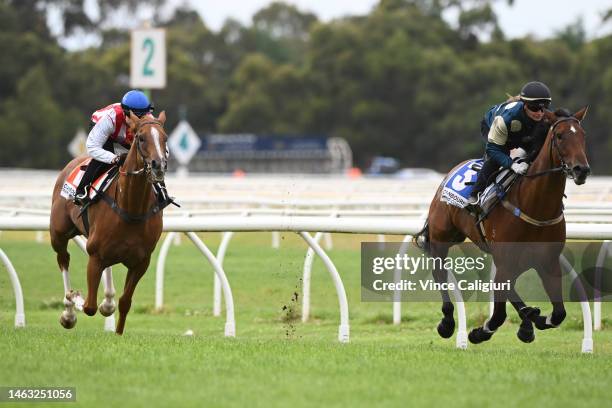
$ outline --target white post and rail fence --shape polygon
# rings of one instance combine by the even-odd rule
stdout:
[[[323,261],[335,287],[339,304],[340,320],[337,339],[341,342],[349,342],[350,333],[348,300],[343,282],[334,264],[319,243],[323,233],[349,233],[395,235],[403,235],[405,242],[423,227],[423,221],[414,217],[366,217],[303,216],[281,215],[244,215],[180,217],[165,217],[164,222],[164,231],[169,233],[161,245],[156,271],[156,308],[163,308],[163,283],[165,263],[173,236],[179,233],[185,233],[212,265],[225,301],[226,320],[224,334],[229,337],[236,336],[236,325],[234,313],[234,303],[230,284],[222,265],[232,232],[293,232],[299,234],[309,247],[304,266],[304,294],[310,293],[310,270],[315,253]],[[605,241],[596,261],[600,267],[610,254],[609,241],[612,237],[612,224],[591,224],[567,223],[567,238]],[[50,219],[46,216],[34,215],[30,216],[0,216],[0,230],[31,231],[48,231]],[[8,270],[16,300],[15,327],[25,327],[25,314],[23,304],[23,294],[17,273],[8,256],[0,248],[0,259]],[[593,326],[590,305],[586,298],[581,302],[584,324],[582,352],[593,352],[592,332]],[[458,320],[457,347],[463,349],[467,347],[466,319],[465,305],[458,290],[454,295],[457,304]],[[216,257],[208,248],[195,232],[225,232]],[[601,329],[601,304],[595,301],[595,329]],[[401,302],[397,301],[393,305],[394,321],[397,325],[401,320]],[[310,296],[304,296],[303,319],[307,320],[310,307]],[[562,264],[571,275],[576,273],[563,258]],[[220,297],[215,297],[215,312],[220,312]],[[84,247],[83,237],[76,237],[77,245]],[[106,329],[112,328],[112,320],[106,320]],[[112,277],[103,281],[112,285]],[[313,238],[311,231],[316,233]]]

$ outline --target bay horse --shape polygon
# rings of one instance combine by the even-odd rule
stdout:
[[[496,205],[483,222],[483,230],[479,231],[475,218],[465,209],[450,205],[440,200],[446,179],[442,182],[431,203],[424,228],[414,238],[414,242],[425,249],[430,256],[445,258],[450,248],[468,238],[484,251],[492,254],[497,270],[494,283],[511,281],[511,289],[507,291],[499,290],[494,291],[494,308],[492,316],[481,326],[471,331],[468,338],[474,345],[489,340],[506,319],[506,301],[510,301],[517,311],[522,321],[517,336],[523,342],[534,341],[533,323],[540,330],[558,327],[566,316],[562,295],[562,276],[559,258],[566,239],[566,225],[563,216],[563,198],[567,178],[572,178],[577,185],[584,184],[590,171],[585,149],[585,132],[581,124],[589,107],[585,107],[572,115],[562,111],[545,111],[544,119],[549,126],[542,146],[525,176],[519,178],[505,196],[503,205]],[[526,306],[514,289],[515,281],[522,273],[532,268],[536,270],[553,307],[552,315],[541,317],[539,309]],[[441,291],[443,317],[437,328],[439,335],[444,338],[451,337],[455,329],[454,308],[447,291]],[[531,249],[523,247],[518,251],[517,246],[499,245],[495,243],[553,243]],[[446,282],[448,271],[442,268],[434,269],[432,273],[435,282]],[[451,173],[465,163],[464,162],[454,168]]]
[[[123,333],[127,315],[130,309],[133,294],[138,282],[147,270],[151,255],[162,232],[162,211],[153,192],[153,183],[163,182],[168,158],[166,147],[167,136],[163,128],[166,119],[165,112],[161,112],[157,119],[150,115],[139,118],[131,112],[126,118],[126,123],[134,138],[118,176],[106,190],[104,199],[94,203],[81,215],[81,209],[70,200],[59,195],[68,174],[83,161],[84,157],[75,158],[60,172],[53,191],[50,224],[51,245],[57,254],[57,262],[63,277],[65,294],[64,299],[65,309],[60,318],[61,325],[69,330],[76,325],[75,307],[80,308],[89,316],[95,315],[97,308],[97,292],[104,268],[120,263],[128,267],[123,294],[119,300],[119,319],[115,329],[117,334]],[[79,293],[71,289],[69,275],[70,256],[67,250],[68,241],[77,235],[88,236],[86,249],[89,256],[87,268],[87,296],[84,302]],[[107,317],[114,313],[114,289],[105,292],[105,299],[99,306],[100,313]]]

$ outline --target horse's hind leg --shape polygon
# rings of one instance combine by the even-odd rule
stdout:
[[[75,310],[75,304],[73,300],[73,296],[74,294],[71,288],[69,273],[70,255],[67,250],[68,242],[69,240],[63,235],[52,229],[51,231],[51,243],[54,250],[57,254],[57,261],[59,268],[62,273],[64,289],[63,303],[65,308],[60,317],[60,322],[63,327],[67,329],[73,328],[76,324],[77,320]]]
[[[454,312],[454,306],[447,290],[440,290],[442,298],[442,309],[443,317],[437,327],[438,334],[443,338],[449,338],[453,335],[455,327]],[[449,248],[448,244],[439,243],[435,244],[432,243],[430,249],[430,256],[434,258],[439,258],[443,259],[447,256]],[[434,279],[436,283],[448,283],[448,271],[443,268],[439,268],[435,267],[432,273]]]
[[[132,268],[129,268],[127,273],[123,296],[119,300],[119,319],[116,328],[116,334],[123,334],[127,315],[131,307],[132,296],[139,281],[146,271],[150,262],[150,258],[148,258],[140,264]]]

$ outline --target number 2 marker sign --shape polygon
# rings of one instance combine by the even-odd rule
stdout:
[[[130,83],[131,87],[136,88],[150,89],[155,88],[164,88],[166,84],[166,59],[165,30],[161,29],[138,29],[131,32],[131,62]]]

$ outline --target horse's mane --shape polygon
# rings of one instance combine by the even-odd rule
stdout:
[[[554,112],[554,114],[558,117],[571,117],[572,115],[568,109],[566,108],[557,108]]]
[[[528,150],[528,162],[532,162],[534,161],[545,142],[546,138],[550,125],[547,121],[542,120],[536,124],[530,136],[530,146]]]
[[[531,148],[528,154],[528,161],[533,162],[544,144],[550,127],[553,123],[548,123],[545,119],[535,125],[533,132],[530,136],[532,140],[531,143]],[[555,117],[571,117],[572,115],[567,108],[558,108],[554,111]]]

